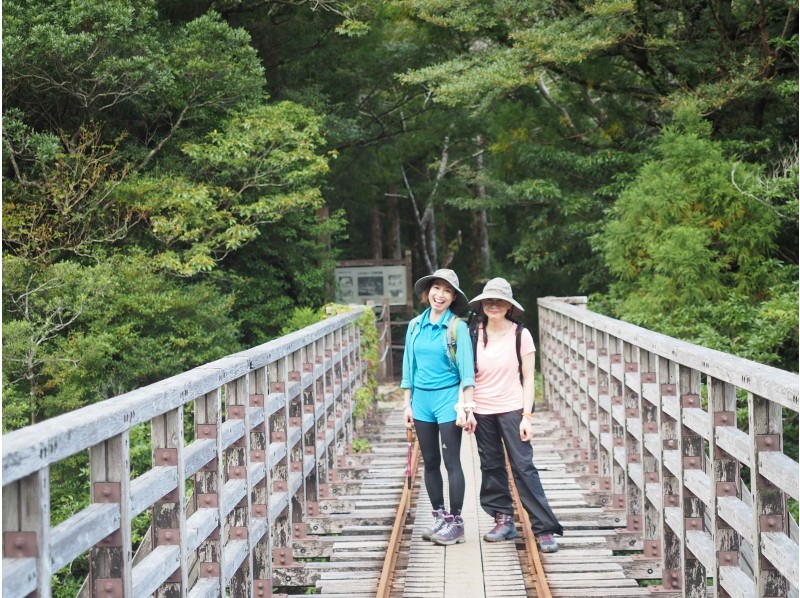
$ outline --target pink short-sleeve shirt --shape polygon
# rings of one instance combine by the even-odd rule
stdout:
[[[509,412],[523,407],[523,390],[520,382],[516,349],[516,325],[515,323],[501,339],[491,341],[484,347],[482,330],[479,330],[477,346],[477,371],[475,377],[474,399],[475,405],[474,412],[485,415]],[[524,328],[521,333],[520,355],[524,356],[535,351],[534,341],[528,329]]]

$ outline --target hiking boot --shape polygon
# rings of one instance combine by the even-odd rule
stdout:
[[[421,536],[423,540],[430,541],[432,536],[440,530],[445,523],[444,516],[447,512],[443,509],[432,510],[432,514],[434,518],[431,526],[427,529],[423,531]]]
[[[493,529],[482,537],[485,542],[497,542],[514,539],[518,536],[513,519],[513,515],[510,515],[502,513],[496,513],[495,518],[495,525]]]
[[[558,551],[558,545],[552,534],[548,533],[544,533],[536,536],[535,538],[539,552],[544,553],[554,553]]]
[[[455,516],[449,514],[445,514],[444,519],[445,523],[439,531],[430,538],[432,542],[439,545],[450,545],[465,542],[464,527],[464,523],[462,517],[457,515]]]

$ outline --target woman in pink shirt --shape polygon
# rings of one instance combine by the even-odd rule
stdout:
[[[563,529],[550,507],[542,487],[538,471],[532,461],[532,423],[535,400],[535,347],[531,333],[511,319],[525,310],[513,297],[510,284],[504,278],[496,278],[487,282],[482,293],[469,303],[478,310],[475,380],[473,413],[477,422],[475,433],[481,463],[482,479],[480,498],[482,508],[495,518],[495,527],[483,537],[485,541],[494,542],[512,539],[518,536],[513,521],[513,505],[505,466],[504,445],[507,452],[520,498],[529,516],[540,552],[557,552],[558,546],[552,535],[563,535]]]

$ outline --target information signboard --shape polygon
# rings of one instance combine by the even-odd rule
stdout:
[[[376,265],[374,266],[341,266],[335,268],[336,301],[345,304],[363,304],[370,302],[379,305],[386,297],[391,305],[406,305],[408,301],[407,269],[405,265]]]

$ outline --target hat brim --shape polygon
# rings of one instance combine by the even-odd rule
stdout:
[[[469,301],[469,305],[476,308],[480,307],[481,302],[486,299],[496,299],[505,301],[512,305],[512,310],[510,314],[513,317],[525,311],[523,307],[515,300],[490,291],[481,294]]]
[[[433,280],[441,280],[455,289],[456,294],[451,307],[454,311],[461,311],[467,308],[469,301],[467,297],[460,288],[459,288],[440,276],[432,275],[426,275],[417,280],[414,287],[417,296],[421,296],[422,292],[429,288],[431,285]]]

